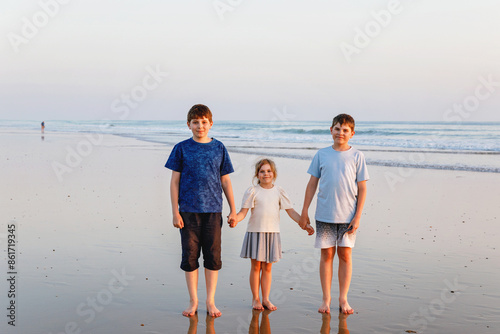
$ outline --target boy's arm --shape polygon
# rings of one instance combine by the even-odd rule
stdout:
[[[301,214],[300,216],[292,207],[291,209],[287,209],[285,210],[290,217],[292,219],[300,225]],[[314,232],[314,230],[308,221],[304,229],[306,229],[309,235],[312,235]]]
[[[350,223],[349,228],[350,230],[347,232],[350,234],[355,233],[359,226],[362,212],[364,204],[366,199],[367,189],[366,181],[362,181],[358,182],[358,194],[356,210],[355,214],[353,218]]]
[[[229,174],[224,174],[226,175],[221,176],[221,182],[223,190],[227,200],[230,207],[230,212],[228,218],[228,222],[229,224],[233,223],[236,218],[236,210],[234,200],[233,191],[231,181]]]
[[[299,224],[302,229],[305,229],[307,224],[309,223],[309,218],[308,213],[309,207],[316,192],[317,186],[318,186],[319,178],[316,177],[311,175],[311,176],[306,188],[304,202],[303,206],[300,220]]]
[[[172,171],[170,187],[171,204],[172,208],[173,223],[174,227],[182,229],[184,225],[182,218],[179,212],[178,205],[179,192],[179,188],[181,173],[176,171]]]

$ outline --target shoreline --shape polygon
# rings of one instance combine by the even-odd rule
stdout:
[[[399,148],[395,147],[391,148],[379,146],[352,145],[365,154],[367,165],[389,167],[401,169],[423,169],[436,170],[465,171],[485,173],[500,173],[500,152],[492,151],[443,150],[433,149]],[[313,147],[300,146],[292,147],[270,147],[263,150],[261,146],[227,144],[225,139],[217,138],[225,144],[228,151],[234,153],[259,155],[262,156],[271,156],[277,158],[287,158],[299,160],[311,160],[318,149],[329,146]],[[83,132],[77,132],[55,131],[50,134],[84,135],[85,134],[93,136],[114,136],[127,139],[134,139],[141,142],[150,143],[167,147],[173,147],[177,142],[167,142],[156,140],[141,138],[136,135],[114,134],[93,131]],[[489,157],[488,166],[476,166],[464,165],[462,161],[461,155],[469,159],[480,158],[484,159]],[[33,130],[27,130],[13,129],[10,133],[37,133]],[[446,163],[447,158],[456,164]],[[0,132],[4,131],[8,128],[0,128]],[[399,172],[399,174],[405,174],[405,172]],[[393,158],[389,161],[387,158]]]

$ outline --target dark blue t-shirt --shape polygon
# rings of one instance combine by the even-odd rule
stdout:
[[[179,189],[179,212],[186,212],[207,213],[222,212],[222,193],[221,176],[234,172],[229,155],[224,145],[219,141],[215,139],[208,143],[199,143],[190,138],[175,145],[171,153],[165,166],[167,168],[181,173]]]

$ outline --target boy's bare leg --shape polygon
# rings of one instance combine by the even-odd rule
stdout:
[[[338,271],[339,287],[339,303],[340,311],[345,314],[352,314],[354,311],[350,306],[347,300],[347,295],[349,290],[352,274],[352,248],[346,247],[338,247],[339,267]]]
[[[218,276],[218,271],[210,270],[205,267],[205,275],[207,295],[206,305],[208,314],[213,317],[221,317],[221,312],[217,308],[214,301],[217,284]]]
[[[272,281],[272,263],[261,262],[262,272],[261,280],[262,298],[262,306],[272,311],[276,310],[278,308],[274,305],[273,305],[269,299],[269,297]]]
[[[190,272],[185,271],[185,277],[190,298],[190,305],[184,310],[182,314],[187,317],[193,316],[196,313],[198,305],[198,297],[197,293],[198,283],[198,269]]]
[[[261,262],[251,258],[251,267],[249,279],[252,296],[252,308],[256,310],[262,310],[264,309],[261,303],[259,294],[260,292],[259,290],[261,282],[260,274],[261,270]]]
[[[323,294],[323,302],[317,312],[324,313],[330,313],[331,293],[331,287],[333,271],[333,260],[335,253],[335,247],[321,249],[320,272],[320,278]]]

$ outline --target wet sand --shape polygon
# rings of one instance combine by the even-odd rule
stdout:
[[[318,270],[319,252],[313,248],[313,240],[284,214],[281,221],[283,257],[273,268],[272,300],[279,309],[274,312],[252,312],[248,281],[249,261],[238,258],[247,220],[232,229],[225,225],[223,231],[223,268],[220,273],[216,301],[223,315],[216,320],[206,317],[204,279],[200,276],[200,305],[197,321],[180,315],[188,301],[183,272],[179,269],[180,253],[179,232],[171,226],[169,191],[170,172],[163,167],[171,147],[114,136],[88,137],[83,134],[45,133],[43,141],[39,133],[3,130],[0,134],[1,207],[0,242],[3,252],[1,268],[5,278],[8,270],[6,244],[9,225],[16,225],[17,250],[16,259],[16,299],[8,298],[6,279],[0,286],[0,305],[4,313],[0,327],[2,333],[187,333],[197,328],[198,332],[235,333],[254,333],[258,323],[262,333],[307,333],[330,332],[353,333],[404,333],[408,330],[424,333],[497,333],[500,326],[500,300],[499,231],[500,174],[369,166],[370,177],[367,202],[353,255],[354,271],[349,297],[356,314],[340,319],[335,311],[328,318],[316,312],[322,298]],[[306,172],[309,161],[276,158],[279,174],[277,183],[287,191],[299,212],[308,178]],[[257,156],[230,153],[236,170],[232,178],[237,206],[251,181],[251,167]],[[6,309],[13,299],[16,304],[16,327],[9,326]],[[337,298],[337,282],[334,274],[333,301]],[[313,202],[309,216],[315,215]],[[59,167],[60,180],[53,166]]]

